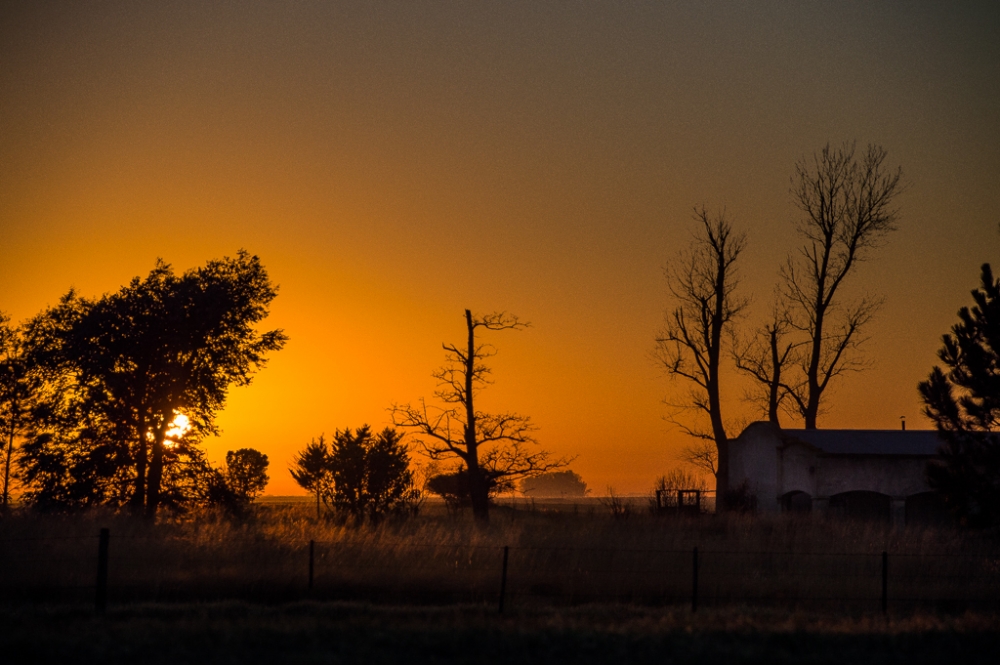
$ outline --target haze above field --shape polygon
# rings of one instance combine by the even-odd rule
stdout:
[[[19,321],[53,303],[72,286],[87,296],[113,291],[163,258],[181,271],[244,248],[260,257],[281,290],[266,325],[285,329],[291,340],[250,387],[234,391],[220,422],[224,435],[206,443],[213,460],[233,449],[252,446],[271,456],[272,495],[299,492],[284,467],[309,438],[338,428],[388,424],[388,405],[431,396],[443,342],[463,339],[463,310],[508,310],[533,323],[530,330],[495,334],[494,386],[483,393],[481,408],[531,414],[542,446],[559,455],[579,455],[573,467],[592,488],[643,491],[670,466],[686,439],[664,421],[662,400],[687,390],[664,379],[649,355],[668,300],[662,268],[690,239],[692,206],[723,208],[750,233],[743,286],[755,299],[747,324],[766,314],[779,263],[797,247],[788,181],[796,161],[830,142],[880,143],[905,173],[899,230],[854,276],[851,293],[880,292],[887,301],[870,332],[871,371],[844,379],[831,396],[820,427],[897,428],[900,415],[925,428],[915,385],[932,367],[939,342],[977,282],[979,264],[997,259],[1000,246],[1000,11],[992,1],[878,6],[862,2],[593,3],[582,5],[535,1],[494,4],[380,3],[61,3],[6,2],[0,8],[0,308]],[[723,389],[731,416],[750,416],[737,383]]]

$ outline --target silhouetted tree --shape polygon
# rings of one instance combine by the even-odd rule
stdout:
[[[655,356],[670,376],[682,378],[691,385],[690,401],[682,405],[671,405],[681,409],[692,409],[708,418],[709,429],[705,430],[670,415],[671,420],[690,436],[714,442],[717,460],[716,479],[718,496],[722,496],[728,486],[728,438],[723,418],[720,391],[721,372],[720,363],[723,356],[724,333],[748,303],[737,295],[739,281],[736,262],[746,247],[745,233],[736,232],[722,212],[712,219],[703,207],[695,211],[698,229],[690,246],[666,271],[668,286],[677,305],[667,312],[665,325],[657,335]]]
[[[289,470],[293,478],[302,488],[315,495],[316,501],[317,520],[321,515],[321,500],[331,497],[333,480],[329,460],[330,451],[323,435],[318,440],[313,439],[304,450],[296,454],[293,465]]]
[[[233,451],[228,451],[226,455],[225,478],[227,484],[242,503],[249,505],[265,489],[269,478],[267,474],[267,470],[269,463],[267,455],[249,447]]]
[[[885,164],[886,150],[870,144],[862,156],[856,157],[854,143],[832,149],[829,144],[810,161],[801,159],[792,178],[791,194],[804,216],[796,229],[805,242],[798,253],[789,257],[781,271],[781,289],[791,315],[790,324],[808,339],[799,366],[804,380],[787,390],[808,429],[815,429],[823,395],[831,380],[847,371],[862,369],[867,365],[853,353],[864,340],[863,331],[881,305],[881,299],[866,296],[853,303],[843,303],[838,296],[842,286],[857,264],[866,259],[895,227],[898,214],[893,202],[900,191],[901,169],[889,170]]]
[[[450,509],[457,509],[471,504],[469,485],[467,474],[463,468],[455,471],[436,474],[428,478],[425,489],[429,492],[440,496]],[[493,495],[495,488],[491,487],[489,491]]]
[[[494,347],[476,343],[476,331],[480,329],[489,331],[518,330],[529,326],[514,316],[502,312],[474,317],[470,310],[465,310],[467,340],[464,345],[444,344],[448,364],[433,374],[440,386],[435,394],[446,406],[430,410],[422,399],[419,407],[394,405],[390,410],[395,426],[416,430],[418,443],[432,460],[459,459],[462,463],[473,513],[479,521],[488,521],[491,483],[507,484],[519,478],[565,466],[567,459],[552,461],[547,451],[530,452],[525,445],[537,443],[532,435],[535,429],[528,417],[512,413],[491,414],[476,410],[475,399],[479,391],[489,383],[490,368],[483,361],[495,354]]]
[[[520,480],[519,490],[527,496],[552,497],[584,497],[588,492],[587,485],[579,474],[569,469],[562,471],[555,471],[541,474]]]
[[[974,526],[1000,525],[1000,418],[1000,280],[995,280],[989,263],[981,268],[981,285],[972,294],[975,305],[958,310],[959,322],[953,326],[951,333],[943,335],[943,346],[937,354],[947,370],[935,366],[927,380],[918,385],[925,406],[924,413],[932,419],[945,442],[940,451],[941,458],[928,464],[928,480],[962,522]]]
[[[27,422],[31,384],[29,380],[27,363],[24,354],[23,341],[20,329],[10,325],[10,318],[0,312],[0,460],[2,460],[2,494],[0,494],[0,515],[6,513],[9,506],[12,477],[12,465],[15,455],[17,440],[23,436]]]
[[[748,390],[747,400],[762,407],[769,421],[780,427],[780,412],[786,397],[801,386],[790,385],[787,371],[798,359],[798,353],[805,341],[794,339],[792,325],[787,305],[779,299],[773,306],[770,320],[751,331],[747,338],[741,340],[735,333],[732,348],[733,361],[739,370],[753,379],[758,391]]]
[[[391,428],[386,428],[372,438],[366,448],[366,465],[365,492],[367,500],[367,512],[370,520],[376,520],[389,513],[398,511],[406,506],[411,506],[419,494],[419,490],[414,488],[414,477],[409,467],[410,463],[408,448],[402,442],[403,434]]]
[[[22,457],[26,480],[33,485],[28,495],[36,501],[68,506],[127,502],[152,519],[171,491],[170,503],[179,498],[164,482],[171,479],[188,481],[167,467],[175,463],[196,465],[198,440],[217,431],[214,422],[231,385],[248,385],[255,371],[264,366],[266,353],[281,349],[287,337],[279,330],[259,334],[254,327],[268,315],[268,304],[277,294],[258,258],[241,251],[236,257],[217,260],[178,276],[162,260],[145,279],[137,278],[119,291],[90,301],[70,292],[58,305],[28,323],[31,359],[46,373],[46,395],[35,414],[36,425]],[[178,413],[190,419],[190,432],[172,442],[167,436]]]
[[[413,475],[409,468],[409,457],[407,448],[402,442],[402,434],[388,427],[373,437],[369,426],[365,425],[352,432],[349,428],[335,433],[327,459],[332,485],[331,493],[333,505],[359,519],[366,517],[374,521],[400,508],[413,498]]]
[[[39,508],[50,510],[64,510],[99,505],[122,506],[131,494],[133,459],[128,440],[133,436],[124,413],[115,411],[116,402],[93,385],[86,385],[73,365],[69,339],[72,330],[92,303],[69,291],[57,305],[28,321],[24,327],[24,346],[27,362],[37,380],[37,394],[30,413],[18,462],[19,474],[24,487],[23,500]],[[104,409],[92,408],[87,399],[91,392]]]
[[[426,484],[426,490],[441,497],[451,509],[463,508],[471,505],[470,485],[467,471],[463,466],[452,471],[433,475],[428,480]],[[486,474],[486,480],[488,491],[488,495],[491,499],[496,497],[503,491],[510,488],[508,483],[501,484],[498,479]]]

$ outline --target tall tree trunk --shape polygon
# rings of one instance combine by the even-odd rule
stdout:
[[[3,481],[3,486],[2,501],[0,501],[0,514],[6,513],[9,502],[9,495],[10,473],[13,451],[13,446],[17,425],[16,420],[16,416],[12,414],[7,434]]]
[[[167,425],[165,424],[157,428],[152,445],[152,454],[149,461],[149,467],[147,485],[146,517],[151,520],[155,520],[161,496],[161,486],[163,470],[164,439]]]
[[[771,365],[772,369],[768,397],[768,417],[769,421],[780,428],[779,415],[779,408],[782,367],[783,361],[779,353],[779,345],[777,323],[769,332],[769,341],[771,357]]]
[[[476,357],[475,338],[474,334],[475,328],[470,310],[465,309],[468,335],[465,368],[465,405],[466,411],[465,446],[467,452],[466,465],[468,474],[470,498],[474,517],[481,522],[489,522],[489,487],[478,459],[478,445],[473,390]]]
[[[817,306],[816,315],[816,322],[814,328],[810,361],[807,371],[808,392],[806,408],[803,414],[805,429],[810,430],[817,429],[817,419],[821,396],[821,389],[819,379],[820,365],[823,342],[823,327],[825,310],[821,301]]]
[[[709,362],[706,389],[708,395],[710,419],[717,451],[716,498],[717,509],[725,510],[725,498],[729,488],[729,462],[728,439],[721,413],[720,380],[720,363],[723,328],[727,319],[725,312],[727,305],[724,295],[731,277],[727,275],[728,267],[725,252],[716,252],[716,268],[714,309],[711,313],[710,343],[707,349]]]
[[[715,406],[712,410],[711,418],[717,453],[716,488],[717,510],[725,510],[724,499],[729,489],[729,459],[728,438],[721,420],[720,406]],[[715,389],[709,391],[710,405],[713,401],[718,405],[719,401],[717,383]]]
[[[468,477],[469,483],[469,492],[474,518],[481,523],[487,523],[489,520],[489,490],[488,483],[477,460],[470,458],[471,464],[467,464]]]
[[[148,464],[148,443],[145,428],[145,422],[141,415],[139,419],[138,438],[135,465],[135,485],[133,495],[131,501],[131,509],[134,515],[141,515],[145,509],[146,501],[146,479]]]
[[[824,338],[823,337],[825,318],[829,295],[827,291],[829,265],[833,242],[833,236],[827,232],[824,242],[823,254],[817,270],[815,300],[813,313],[815,322],[812,332],[812,346],[807,373],[808,394],[805,412],[803,413],[805,429],[812,430],[817,428],[817,419],[822,390],[819,377]],[[836,288],[836,282],[832,288]]]
[[[146,500],[146,479],[148,454],[147,447],[146,426],[144,416],[140,413],[137,426],[138,436],[135,464],[135,485],[133,495],[130,502],[132,513],[137,516],[142,514],[145,508]]]

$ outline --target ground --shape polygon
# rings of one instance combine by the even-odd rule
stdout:
[[[5,663],[216,663],[480,663],[705,663],[909,663],[994,663],[1000,643],[1000,617],[994,615],[841,616],[740,608],[691,612],[689,608],[641,608],[607,605],[554,609],[520,608],[501,617],[493,606],[389,607],[359,604],[303,602],[272,606],[237,603],[136,605],[111,608],[102,618],[86,607],[30,607],[0,609],[0,652]]]

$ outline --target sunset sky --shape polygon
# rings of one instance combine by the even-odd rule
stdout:
[[[886,297],[866,348],[874,367],[833,387],[820,427],[881,428],[926,427],[915,386],[930,372],[939,342],[976,285],[980,264],[1000,258],[1000,4],[985,2],[436,2],[12,2],[0,1],[0,309],[20,321],[51,305],[72,286],[89,296],[115,290],[162,258],[181,271],[244,249],[259,256],[280,289],[266,326],[283,328],[291,339],[248,388],[234,390],[220,419],[223,435],[206,443],[213,461],[235,448],[256,447],[271,458],[270,494],[301,493],[285,468],[310,438],[345,427],[389,425],[389,404],[432,396],[443,343],[463,340],[463,310],[513,312],[533,324],[527,331],[495,333],[494,385],[482,394],[482,409],[518,411],[535,419],[542,448],[577,457],[572,466],[595,491],[642,492],[673,465],[686,439],[666,422],[663,401],[683,395],[687,387],[667,379],[651,358],[655,334],[670,303],[662,269],[691,240],[693,206],[721,209],[750,235],[743,270],[745,293],[755,299],[743,326],[766,314],[780,262],[798,246],[788,182],[796,161],[832,142],[878,143],[905,172],[898,232],[854,275],[849,294],[876,293]],[[751,418],[737,382],[723,387],[728,418]]]

